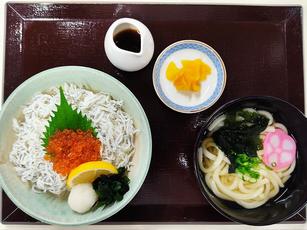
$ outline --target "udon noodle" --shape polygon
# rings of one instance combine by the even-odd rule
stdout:
[[[217,145],[211,136],[214,132],[223,126],[226,116],[222,115],[213,122],[208,129],[210,134],[203,140],[200,148],[198,150],[198,160],[200,168],[204,174],[205,182],[215,195],[223,199],[235,202],[244,207],[249,209],[259,207],[278,194],[279,190],[284,187],[285,182],[289,179],[295,167],[295,159],[288,168],[282,170],[276,171],[269,168],[261,161],[257,169],[259,177],[256,181],[244,180],[239,173],[229,173],[230,161],[222,150]],[[266,111],[258,111],[248,108],[247,111],[256,112],[267,117],[269,121],[265,130],[260,135],[261,141],[268,132],[273,132],[277,129],[280,129],[287,133],[289,132],[283,124],[275,122],[272,115]],[[263,150],[258,150],[257,155],[262,160]]]

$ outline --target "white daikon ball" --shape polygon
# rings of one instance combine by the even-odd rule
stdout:
[[[98,197],[91,183],[82,183],[74,186],[72,188],[68,198],[68,203],[71,209],[79,213],[84,213],[90,210],[91,208],[95,203],[98,199]]]

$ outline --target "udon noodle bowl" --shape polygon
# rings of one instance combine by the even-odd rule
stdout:
[[[275,121],[271,113],[267,111],[257,110],[250,108],[246,108],[221,115],[215,119],[208,128],[208,134],[202,142],[201,146],[198,150],[198,160],[199,166],[203,173],[205,182],[214,194],[220,198],[234,202],[248,209],[259,207],[278,194],[281,188],[285,186],[295,168],[296,162],[296,144],[294,139],[289,135],[286,127],[282,124]]]

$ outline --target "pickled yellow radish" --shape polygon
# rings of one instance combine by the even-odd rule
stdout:
[[[182,68],[178,68],[174,62],[170,62],[167,68],[166,72],[166,76],[169,81],[172,81],[177,90],[188,91],[199,92],[201,88],[201,81],[202,81],[206,80],[209,75],[211,74],[211,70],[210,66],[205,63],[200,59],[197,59],[193,60],[181,60]]]

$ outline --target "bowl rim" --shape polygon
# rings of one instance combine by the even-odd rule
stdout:
[[[198,132],[196,140],[194,145],[193,154],[194,174],[197,181],[198,186],[202,194],[211,206],[217,211],[225,217],[232,221],[237,223],[250,225],[257,226],[263,226],[275,224],[289,219],[295,215],[305,207],[307,203],[307,200],[298,207],[289,215],[276,221],[268,220],[265,224],[259,223],[250,223],[247,221],[243,221],[230,215],[226,213],[222,210],[212,201],[207,193],[204,188],[204,183],[202,179],[202,173],[199,168],[197,155],[198,153],[199,144],[202,138],[202,134],[207,127],[210,122],[222,111],[229,108],[232,104],[240,103],[247,100],[255,100],[262,99],[267,100],[269,99],[279,101],[285,103],[289,106],[296,110],[298,114],[306,118],[302,111],[295,106],[288,102],[282,99],[273,96],[261,95],[255,95],[253,96],[247,96],[233,99],[225,103],[213,112],[211,114],[208,118],[206,118]],[[215,195],[214,195],[216,198],[223,200]]]
[[[132,191],[130,196],[126,200],[120,201],[123,203],[118,203],[118,208],[110,212],[106,215],[101,217],[94,218],[90,218],[86,220],[73,223],[62,222],[60,221],[55,221],[49,218],[49,219],[42,218],[35,213],[30,209],[20,203],[18,199],[11,194],[9,189],[4,181],[2,174],[0,172],[0,184],[2,188],[7,195],[13,202],[14,204],[24,212],[34,218],[42,222],[53,225],[66,226],[77,226],[88,225],[96,223],[104,220],[110,217],[122,209],[133,199],[140,189],[144,182],[149,170],[152,154],[152,138],[151,131],[148,119],[144,110],[142,106],[136,97],[125,85],[115,78],[108,74],[102,71],[92,68],[84,66],[68,65],[70,66],[61,66],[48,69],[42,71],[37,73],[30,77],[19,85],[9,96],[2,105],[0,113],[0,120],[2,117],[4,112],[10,103],[16,96],[17,93],[28,85],[35,81],[39,79],[48,72],[69,69],[92,72],[93,73],[101,75],[105,78],[117,85],[121,90],[125,90],[131,97],[131,100],[138,106],[140,111],[142,115],[141,116],[144,120],[148,136],[148,146],[146,146],[146,150],[148,153],[147,162],[141,162],[145,165],[145,169],[142,177],[137,180],[136,186]],[[34,91],[33,95],[36,93]]]
[[[156,59],[153,69],[152,74],[152,80],[154,88],[155,91],[159,99],[169,108],[177,112],[188,114],[198,113],[203,111],[206,110],[212,106],[219,100],[223,93],[225,89],[227,81],[227,73],[225,65],[222,58],[221,57],[217,51],[212,47],[204,42],[196,40],[191,39],[187,39],[185,40],[180,40],[173,43],[164,48]],[[178,109],[173,106],[163,99],[162,95],[164,94],[162,89],[161,89],[162,94],[161,96],[160,92],[157,87],[158,87],[156,83],[156,78],[160,76],[160,73],[157,73],[158,64],[164,54],[169,50],[181,44],[193,44],[201,46],[206,48],[212,52],[219,61],[221,65],[221,67],[223,74],[223,83],[220,91],[217,97],[208,105],[201,108],[195,110],[191,109],[192,107],[189,109],[183,110],[185,109]],[[166,98],[166,99],[175,104],[175,103],[170,100],[171,99]],[[184,106],[179,106],[182,107]]]

